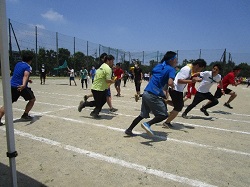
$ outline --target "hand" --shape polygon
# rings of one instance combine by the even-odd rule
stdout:
[[[21,92],[25,87],[24,85],[19,85],[21,86],[18,86],[17,90]]]
[[[202,78],[197,77],[193,77],[192,80],[193,83],[197,82],[201,82],[202,80]]]
[[[224,90],[221,90],[221,92],[224,96],[225,94]]]

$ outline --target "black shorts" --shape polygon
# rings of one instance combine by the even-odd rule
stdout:
[[[220,88],[217,87],[217,89],[214,95],[215,98],[221,98],[222,94],[223,95]],[[227,89],[224,90],[225,94],[229,94],[232,90],[227,88]]]
[[[27,88],[24,88],[21,92],[17,90],[17,87],[11,87],[12,99],[12,103],[17,101],[20,96],[22,96],[23,97],[25,101],[31,100],[35,98],[33,91],[32,92],[31,88],[25,87]]]
[[[120,87],[121,83],[121,79],[119,79],[115,81],[115,87]]]
[[[171,97],[174,107],[173,111],[174,110],[180,112],[184,106],[183,96],[183,92],[179,92],[170,88],[169,89],[169,93]]]

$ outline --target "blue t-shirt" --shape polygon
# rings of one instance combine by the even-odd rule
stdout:
[[[31,66],[27,63],[22,61],[17,63],[14,69],[13,75],[11,79],[11,87],[17,87],[23,84],[23,79],[25,70],[26,71],[31,72]]]
[[[174,80],[176,72],[175,68],[164,62],[162,63],[157,65],[153,68],[152,72],[152,76],[148,84],[145,89],[145,91],[149,91],[149,92],[158,96],[165,97],[163,90],[163,88],[168,82],[169,78],[171,78]]]
[[[90,72],[91,78],[94,79],[96,73],[96,69],[91,69]]]

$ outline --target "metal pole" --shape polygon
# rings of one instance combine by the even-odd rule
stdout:
[[[37,49],[38,49],[37,44],[38,46],[37,37],[37,26],[35,26],[35,35],[36,41],[35,39],[36,42],[35,47],[36,45],[36,54],[35,58],[36,64],[36,74],[38,70],[38,65],[37,58],[38,54],[37,53],[38,52]]]
[[[72,45],[74,45],[73,49],[73,53],[74,55],[73,56],[75,57],[75,36],[74,38],[74,44]],[[74,61],[73,64],[74,62],[74,71],[75,69],[75,59],[73,57]]]
[[[6,129],[7,147],[8,151],[7,153],[7,157],[9,157],[10,171],[11,172],[12,186],[15,187],[17,186],[17,181],[16,166],[15,157],[17,156],[17,152],[15,150],[15,140],[14,133],[13,120],[12,101],[11,96],[10,81],[10,77],[8,48],[3,46],[8,46],[7,24],[6,11],[6,4],[5,0],[0,0],[0,43],[1,65],[2,76],[3,96],[4,100],[5,118],[5,125]]]
[[[87,57],[88,55],[88,40],[87,42]]]
[[[58,52],[59,54],[58,45],[58,32],[56,32],[56,44],[57,58],[57,62],[58,68],[60,64],[59,63],[59,57],[57,56],[59,56]]]

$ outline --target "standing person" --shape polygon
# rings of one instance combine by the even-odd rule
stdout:
[[[80,76],[81,80],[82,90],[84,87],[84,82],[87,90],[88,87],[88,81],[87,80],[88,76],[88,72],[86,68],[85,69],[83,65],[82,68],[80,71]]]
[[[123,76],[123,81],[124,83],[123,87],[126,87],[126,83],[129,77],[129,75],[126,69]]]
[[[165,95],[163,91],[163,87],[167,84],[171,87],[175,86],[174,85],[173,83],[175,75],[175,67],[177,64],[177,57],[176,53],[172,51],[168,51],[164,56],[162,60],[161,59],[161,63],[155,66],[152,71],[152,76],[143,93],[142,97],[141,112],[139,116],[134,119],[132,123],[128,129],[126,129],[125,134],[131,136],[135,135],[132,132],[133,129],[142,119],[151,117],[149,115],[150,111],[151,112],[153,113],[155,117],[151,120],[147,122],[145,122],[141,124],[142,128],[146,130],[147,133],[151,136],[155,135],[154,134],[151,129],[150,126],[156,123],[158,123],[162,121],[167,118],[168,115],[166,106],[164,101]]]
[[[44,84],[45,84],[46,74],[46,70],[44,64],[42,64],[42,67],[40,69],[40,77],[41,85]]]
[[[230,96],[227,102],[223,104],[225,105],[224,106],[229,108],[232,109],[234,108],[229,104],[237,97],[237,94],[233,91],[231,89],[227,88],[229,84],[236,86],[240,84],[240,82],[237,82],[235,79],[235,77],[237,77],[241,70],[242,69],[238,66],[237,65],[234,69],[225,76],[224,77],[222,80],[222,86],[220,85],[218,85],[217,89],[214,96],[217,98],[221,98],[222,94],[223,96],[223,91],[226,94],[230,95]],[[209,101],[205,106],[211,103]]]
[[[174,89],[170,88],[169,91],[170,96],[172,100],[172,103],[174,107],[167,119],[163,124],[164,126],[169,127],[173,127],[170,122],[175,118],[182,109],[184,105],[183,96],[183,91],[186,85],[186,84],[190,83],[201,82],[202,79],[198,77],[194,77],[191,79],[192,74],[199,72],[206,67],[206,61],[203,59],[197,59],[197,60],[192,63],[193,64],[188,64],[182,68],[181,69],[176,75],[174,82]]]
[[[68,72],[70,76],[69,82],[71,87],[71,82],[72,80],[75,84],[76,87],[77,85],[75,81],[75,74],[74,69],[69,69],[71,68],[67,67],[68,68]]]
[[[96,72],[96,70],[94,66],[92,66],[92,69],[90,71],[90,76],[92,80],[92,84],[93,83]]]
[[[20,96],[22,96],[26,102],[27,100],[28,102],[26,105],[25,110],[22,116],[21,115],[21,119],[26,120],[32,120],[32,118],[33,117],[29,116],[29,113],[32,108],[34,104],[36,99],[32,90],[28,86],[29,77],[32,70],[31,66],[29,65],[32,63],[33,55],[31,51],[24,51],[22,54],[22,61],[18,62],[15,66],[12,78],[10,83],[11,85],[12,103],[17,101]],[[4,109],[3,105],[0,109],[0,123],[2,124],[1,120],[5,112],[4,113]]]
[[[212,85],[215,83],[222,85],[221,79],[221,75],[219,73],[221,70],[221,65],[219,64],[215,64],[213,67],[212,71],[207,71],[201,72],[197,75],[199,76],[203,79],[202,80],[199,86],[192,103],[188,106],[184,112],[183,111],[182,117],[187,119],[191,117],[189,117],[187,116],[188,112],[192,110],[195,106],[204,100],[208,99],[210,102],[210,104],[204,106],[199,110],[202,112],[207,116],[209,116],[207,109],[212,107],[218,104],[219,103],[217,98],[212,95],[209,91]],[[223,93],[224,95],[224,90]]]
[[[134,76],[135,90],[136,88],[135,101],[137,102],[141,96],[140,92],[141,86],[142,81],[143,77],[142,69],[139,67],[139,63],[138,63],[134,65],[136,66],[135,67],[133,72]]]
[[[91,91],[93,95],[94,99],[94,101],[89,101],[91,102],[86,101],[86,102],[81,101],[78,107],[78,111],[81,112],[81,110],[87,106],[93,107],[94,106],[95,107],[93,111],[89,114],[92,116],[96,119],[102,118],[101,117],[99,114],[103,106],[106,102],[107,92],[109,85],[110,84],[114,83],[115,81],[111,79],[112,74],[112,70],[111,67],[113,67],[114,61],[114,56],[110,55],[107,55],[104,60],[104,63],[97,69],[93,84],[92,83]]]
[[[117,92],[116,96],[120,97],[121,95],[121,87],[120,89],[121,81],[122,77],[124,73],[120,66],[120,63],[117,63],[115,68],[114,71],[114,75],[116,78],[114,86],[115,84],[115,88]]]

